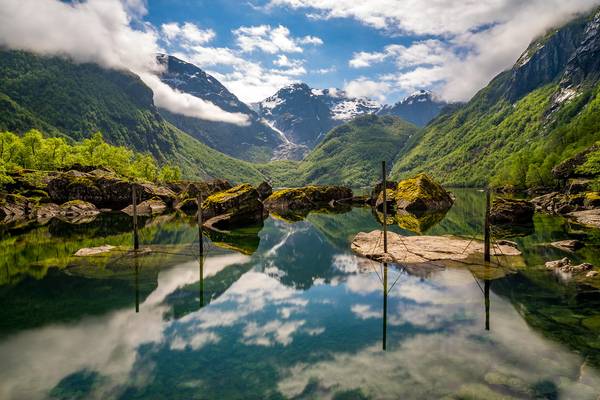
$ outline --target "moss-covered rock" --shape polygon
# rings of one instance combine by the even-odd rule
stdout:
[[[259,193],[260,200],[264,200],[270,196],[273,192],[271,185],[268,182],[264,181],[257,187],[258,194]]]
[[[248,184],[242,184],[221,192],[216,193],[205,199],[202,205],[202,216],[207,220],[219,216],[227,215],[227,218],[222,218],[221,227],[229,227],[260,222],[264,219],[264,208],[257,191],[254,187]]]
[[[22,219],[25,219],[34,211],[36,204],[29,199],[19,194],[5,194],[0,196],[0,222],[11,222]]]
[[[397,209],[411,212],[440,211],[449,209],[453,204],[453,200],[449,193],[445,189],[426,174],[420,174],[411,179],[407,179],[399,182],[396,188],[395,195],[395,200]]]
[[[321,208],[325,204],[335,201],[346,200],[350,201],[353,197],[352,190],[346,187],[338,186],[308,186],[300,188],[294,188],[277,190],[264,201],[265,205],[267,209],[281,212],[285,212],[295,210],[308,210]]]
[[[443,220],[446,214],[446,211],[437,211],[413,214],[404,210],[399,210],[395,217],[396,222],[400,228],[416,233],[422,234]]]
[[[496,198],[493,203],[490,214],[490,222],[494,224],[530,224],[533,222],[533,218],[535,207],[531,201],[502,198]]]
[[[136,209],[137,215],[148,216],[152,216],[162,214],[167,209],[167,205],[159,198],[152,198],[154,199],[147,200],[137,205]],[[122,210],[122,211],[130,215],[133,215],[133,206],[131,205]]]

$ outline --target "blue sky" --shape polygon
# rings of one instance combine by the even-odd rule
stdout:
[[[1,0],[0,46],[44,54],[70,57],[77,62],[93,62],[105,67],[135,72],[153,91],[155,104],[176,113],[198,118],[240,124],[247,124],[247,116],[228,113],[211,103],[171,88],[159,79],[161,71],[156,59],[156,52],[165,51],[191,62],[212,74],[244,102],[259,102],[291,82],[305,82],[316,88],[338,88],[346,90],[350,96],[367,97],[391,104],[416,89],[429,89],[447,101],[467,101],[497,74],[512,66],[533,39],[600,4],[599,0],[241,0]]]
[[[267,9],[258,7],[248,2],[236,0],[150,0],[146,19],[156,26],[173,22],[190,22],[202,29],[211,29],[216,33],[214,38],[206,46],[236,49],[235,37],[232,32],[241,26],[252,26],[269,25],[274,28],[280,25],[288,28],[292,37],[316,36],[323,41],[323,45],[302,45],[302,52],[284,52],[272,54],[257,50],[241,55],[246,59],[261,63],[266,68],[278,68],[272,63],[282,54],[290,59],[302,60],[306,73],[300,76],[290,76],[291,80],[303,81],[314,87],[333,87],[342,88],[350,81],[364,76],[367,71],[350,67],[348,63],[354,53],[360,51],[375,52],[392,43],[408,45],[417,38],[413,35],[393,36],[349,18],[338,18],[325,21],[308,18],[302,10],[292,10],[282,7]],[[397,70],[392,63],[385,63],[369,68],[368,75],[377,74],[393,73]],[[212,72],[224,72],[228,70],[227,65],[211,66],[198,65]],[[171,45],[165,44],[166,50],[183,51],[176,42]],[[391,101],[404,93],[395,93],[390,96]]]

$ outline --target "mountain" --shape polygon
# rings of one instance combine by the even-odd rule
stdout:
[[[318,144],[325,134],[334,127],[342,124],[359,115],[373,113],[381,107],[377,103],[367,99],[350,98],[345,91],[334,89],[312,89],[304,83],[297,83],[282,88],[272,96],[255,105],[259,115],[269,122],[273,127],[284,133],[290,142],[312,148]]]
[[[391,106],[386,105],[377,113],[381,115],[394,115],[399,117],[420,127],[427,125],[430,121],[436,117],[447,104],[445,101],[440,100],[429,91],[425,90],[419,90],[402,100]]]
[[[557,164],[600,139],[600,10],[589,15],[580,17],[534,41],[511,68],[497,76],[468,102],[438,116],[421,132],[415,146],[393,166],[392,176],[396,178],[426,171],[448,185],[465,186],[482,186],[491,182],[495,185],[520,187],[551,186],[555,184],[550,170]]]
[[[274,179],[276,185],[284,186],[306,184],[340,184],[355,187],[371,186],[381,179],[381,161],[385,159],[390,166],[394,160],[403,155],[418,132],[417,127],[395,116],[379,116],[371,114],[356,117],[351,121],[332,129],[307,157],[299,163],[286,162],[272,163],[262,169],[264,173]]]
[[[234,113],[242,113],[248,115],[251,123],[247,126],[239,126],[227,123],[207,121],[175,114],[163,109],[159,111],[170,122],[177,127],[193,136],[214,149],[237,158],[252,161],[267,161],[274,157],[275,149],[284,144],[284,140],[279,132],[273,129],[254,111],[225,88],[219,81],[196,66],[172,56],[162,54],[158,56],[158,60],[164,67],[164,71],[161,76],[161,80],[173,88],[211,102],[226,111]]]
[[[175,127],[163,118],[154,104],[152,91],[134,73],[105,69],[95,64],[78,64],[61,57],[43,57],[23,51],[0,51],[0,130],[8,130],[21,133],[35,127],[50,136],[63,136],[78,140],[89,136],[99,130],[108,142],[151,154],[161,163],[172,163],[181,167],[184,177],[221,177],[237,181],[258,182],[264,177],[249,163],[232,158],[212,149]]]

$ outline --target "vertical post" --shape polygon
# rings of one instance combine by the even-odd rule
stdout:
[[[203,198],[202,193],[200,190],[199,193],[197,200],[198,210],[197,216],[199,233],[199,251],[200,257],[202,257],[204,253],[203,244],[203,221],[202,208]]]
[[[134,249],[136,252],[139,248],[138,224],[137,217],[137,192],[135,184],[133,184],[132,189],[132,199],[133,217],[134,245]]]
[[[204,305],[204,280],[203,276],[204,262],[204,257],[200,254],[199,261],[199,275],[200,279],[199,280],[199,291],[200,307],[201,309]]]
[[[384,238],[383,242],[384,244],[384,253],[387,253],[387,191],[386,168],[386,162],[382,160],[382,175],[383,197],[383,232]]]
[[[136,313],[139,313],[139,265],[138,258],[136,257],[134,258],[135,268],[135,303],[136,301],[135,307]]]
[[[490,192],[489,188],[486,188],[486,207],[485,211],[484,232],[484,261],[489,262],[491,258],[490,255]]]
[[[383,329],[382,344],[382,348],[385,352],[387,345],[387,311],[388,289],[388,264],[384,262],[383,281]]]
[[[485,318],[486,316],[485,325],[485,330],[489,331],[490,329],[490,297],[489,299],[490,291],[490,287],[491,281],[489,280],[485,280],[484,283],[484,290],[485,312]]]

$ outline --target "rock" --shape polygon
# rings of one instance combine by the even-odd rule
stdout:
[[[557,269],[567,265],[570,265],[570,261],[567,257],[562,259],[553,261],[549,261],[545,263],[545,265],[546,269],[551,270]]]
[[[5,222],[14,221],[28,218],[35,208],[35,204],[25,197],[17,194],[8,194],[4,195],[0,195],[0,221]]]
[[[576,220],[579,224],[595,227],[600,227],[600,209],[591,209],[593,210],[588,210],[572,212],[566,215],[571,218]]]
[[[390,214],[393,209],[395,205],[395,191],[392,189],[386,189],[386,196],[387,210]],[[375,202],[375,207],[379,210],[383,210],[383,190],[382,190],[377,198]]]
[[[160,214],[164,212],[167,208],[166,204],[162,200],[158,198],[147,200],[137,205],[136,210],[138,215],[147,216],[151,216]],[[129,215],[133,215],[133,205],[129,205],[129,206],[121,210]]]
[[[395,221],[400,228],[420,234],[425,232],[443,220],[446,215],[445,211],[418,213],[414,214],[403,210],[398,210],[395,216]]]
[[[270,210],[282,212],[297,210],[306,210],[315,209],[334,201],[349,200],[353,198],[352,190],[348,188],[340,186],[309,186],[300,188],[284,189],[276,191],[264,201],[265,207]]]
[[[257,187],[257,191],[259,195],[260,200],[264,200],[270,196],[273,192],[271,185],[268,182],[264,181]]]
[[[516,242],[507,240],[498,240],[495,242],[499,245],[504,246],[509,246],[514,248],[518,248],[518,244]]]
[[[600,150],[600,146],[594,145],[590,147],[570,158],[562,162],[557,165],[552,169],[552,173],[556,179],[565,180],[569,178],[582,176],[576,172],[577,168],[578,167],[586,162],[588,155],[596,151]]]
[[[71,217],[84,216],[91,216],[99,214],[99,211],[94,204],[87,202],[79,200],[73,200],[63,204],[59,206],[61,216]]]
[[[48,192],[53,202],[61,203],[73,200],[80,200],[88,202],[102,208],[121,209],[131,204],[132,200],[132,183],[109,174],[97,175],[72,170],[58,175],[48,182]],[[139,203],[157,196],[170,207],[176,196],[170,189],[149,183],[136,184]]]
[[[584,247],[584,243],[578,240],[565,240],[563,241],[551,242],[551,246],[558,248],[562,250],[570,251],[574,251]]]
[[[375,205],[376,201],[380,197],[382,193],[383,184],[382,180],[375,185],[375,186],[371,192],[370,197],[371,201],[371,205]],[[386,185],[387,189],[391,190],[395,190],[396,188],[398,183],[394,181],[387,181],[386,179]]]
[[[587,278],[591,278],[595,277],[599,274],[598,271],[591,271],[587,272],[586,276]]]
[[[490,214],[490,222],[493,224],[528,224],[532,223],[535,209],[534,205],[530,201],[501,198],[496,198],[493,203]]]
[[[59,216],[61,212],[60,206],[54,203],[48,203],[40,206],[36,211],[36,218],[39,222],[43,222]]]
[[[596,192],[588,192],[584,194],[584,197],[583,204],[585,208],[590,209],[596,208],[600,207],[600,193]]]
[[[594,180],[588,179],[577,178],[579,179],[570,179],[567,183],[567,193],[574,194],[588,192],[590,192],[593,181]]]
[[[362,232],[356,235],[352,243],[351,247],[354,252],[362,256],[378,261],[383,261],[412,264],[429,263],[435,261],[459,261],[466,260],[474,254],[483,254],[484,246],[483,242],[447,236],[404,236],[388,231],[388,252],[384,254],[383,249],[382,231],[376,230],[369,233]],[[494,256],[519,256],[522,252],[511,246],[493,246],[492,252]]]
[[[411,212],[440,211],[449,209],[453,205],[453,200],[449,193],[442,186],[435,182],[427,174],[418,174],[415,178],[404,180],[398,183],[395,194],[395,200],[397,209]]]
[[[104,246],[89,248],[83,248],[78,250],[74,255],[78,257],[92,256],[104,253],[109,252],[115,248],[115,246],[108,245],[104,245]]]
[[[198,200],[194,198],[188,198],[184,200],[179,202],[178,202],[175,208],[184,212],[187,214],[191,215],[197,212],[198,208]]]
[[[235,225],[261,223],[265,216],[263,204],[260,200],[257,190],[249,184],[242,184],[221,192],[212,195],[205,199],[202,205],[203,218],[207,220],[216,216],[227,215],[226,220],[226,225],[230,227]]]

